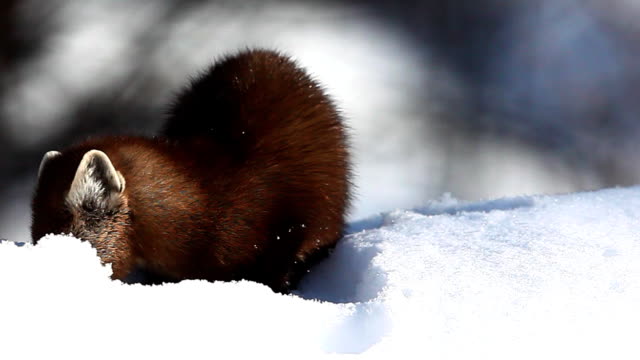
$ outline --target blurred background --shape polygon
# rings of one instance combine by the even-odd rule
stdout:
[[[640,80],[637,62],[640,57],[640,0],[459,0],[275,1],[131,0],[127,1],[69,0],[1,0],[0,13],[0,238],[29,241],[29,203],[40,159],[46,150],[60,149],[89,135],[122,133],[153,134],[160,127],[167,104],[188,78],[224,54],[253,46],[276,48],[290,55],[321,81],[342,109],[352,134],[356,197],[350,216],[352,220],[391,209],[416,207],[447,192],[460,199],[471,200],[529,194],[550,194],[640,183],[640,161],[636,161],[640,125],[638,121]]]

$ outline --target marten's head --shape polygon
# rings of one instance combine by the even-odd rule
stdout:
[[[121,277],[120,270],[126,268],[125,262],[130,261],[130,247],[127,240],[131,222],[131,216],[125,192],[125,180],[121,173],[116,170],[108,156],[100,150],[81,151],[76,149],[67,152],[50,151],[44,155],[39,168],[38,182],[32,201],[32,238],[34,243],[47,234],[70,234],[80,239],[90,242],[97,251],[102,261],[113,265],[114,277]]]

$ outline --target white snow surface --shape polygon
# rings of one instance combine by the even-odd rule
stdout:
[[[446,196],[419,209],[394,211],[351,224],[349,231],[330,257],[306,276],[295,295],[278,295],[263,285],[246,281],[232,283],[192,281],[156,286],[130,285],[109,279],[110,267],[101,266],[94,250],[85,242],[66,236],[48,235],[37,246],[0,243],[0,291],[3,306],[0,312],[0,359],[39,358],[185,358],[237,358],[251,354],[266,358],[311,358],[354,354],[366,358],[412,359],[586,359],[631,359],[640,356],[636,335],[640,318],[640,187],[553,196],[520,197],[466,204]]]

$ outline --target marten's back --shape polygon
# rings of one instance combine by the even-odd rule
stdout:
[[[214,280],[248,279],[264,283],[281,292],[296,284],[302,274],[334,246],[342,234],[349,197],[349,163],[345,130],[335,106],[317,83],[287,57],[271,51],[252,50],[223,59],[191,83],[177,98],[170,111],[160,138],[150,139],[103,138],[71,148],[76,163],[92,149],[102,150],[121,174],[127,187],[118,195],[127,200],[115,203],[127,205],[127,222],[118,217],[118,222],[130,228],[122,234],[129,250],[118,251],[116,258],[129,256],[118,277],[130,272],[132,264],[141,265],[160,276],[175,280],[194,278]],[[38,228],[38,214],[34,205],[34,228]],[[72,176],[67,176],[64,181],[71,182]]]
[[[287,57],[271,51],[256,50],[225,58],[196,79],[180,94],[172,109],[162,134],[175,141],[185,143],[202,143],[205,148],[211,143],[231,165],[235,172],[229,179],[236,185],[234,207],[225,221],[238,226],[268,220],[257,236],[267,236],[264,246],[273,246],[273,252],[264,254],[264,261],[270,268],[279,263],[291,262],[303,264],[334,245],[343,233],[345,211],[348,204],[349,170],[346,134],[344,126],[335,106],[317,82]],[[239,222],[233,219],[245,219]],[[289,246],[293,248],[282,251]]]

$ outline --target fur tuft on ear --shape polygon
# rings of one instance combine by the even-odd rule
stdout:
[[[49,161],[50,160],[61,155],[61,153],[57,151],[48,151],[43,157],[40,164],[38,172],[38,178],[40,177],[42,172],[46,165]]]
[[[104,152],[97,150],[91,150],[84,155],[78,167],[68,193],[66,197],[66,201],[69,206],[86,211],[99,210],[107,211],[113,210],[121,205],[122,201],[121,195],[125,188],[125,182],[124,178],[120,172],[116,171],[108,156]]]

